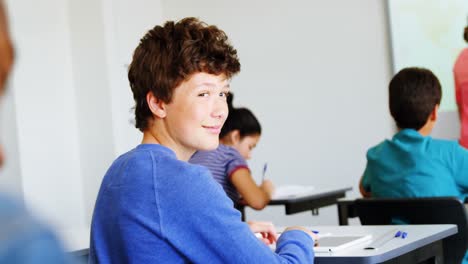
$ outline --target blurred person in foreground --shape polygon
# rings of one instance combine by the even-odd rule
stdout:
[[[13,199],[0,192],[0,263],[70,263],[71,259],[65,254],[63,249],[53,233],[42,223],[30,215],[25,208],[22,202]],[[9,33],[4,2],[0,0],[0,97],[4,94],[7,80],[12,68],[14,57],[14,51]],[[0,147],[0,168],[4,161],[4,155]]]

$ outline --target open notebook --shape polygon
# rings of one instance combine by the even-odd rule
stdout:
[[[315,188],[313,186],[289,185],[283,185],[285,186],[281,186],[277,187],[272,197],[273,200],[277,200],[284,199],[299,197],[312,193],[313,193]]]
[[[343,236],[335,235],[331,235],[329,236],[322,237],[317,240],[317,246],[313,248],[315,252],[335,252],[370,240],[373,237],[370,235],[341,235]]]

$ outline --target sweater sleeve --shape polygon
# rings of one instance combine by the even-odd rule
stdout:
[[[158,189],[158,194],[160,205],[158,213],[161,217],[161,228],[163,235],[178,251],[191,262],[198,263],[312,263],[314,256],[312,238],[303,231],[288,231],[281,236],[278,242],[276,252],[274,252],[260,241],[250,230],[247,224],[241,221],[239,211],[235,210],[231,201],[226,195],[220,186],[214,182],[207,170],[197,166],[192,166],[189,171],[184,172],[185,177],[171,177],[172,182],[166,184],[166,191]],[[178,191],[167,191],[167,187],[178,189]]]

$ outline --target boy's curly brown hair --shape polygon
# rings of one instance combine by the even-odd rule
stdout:
[[[215,26],[206,24],[196,18],[190,17],[177,22],[169,21],[162,26],[156,26],[148,32],[141,40],[133,55],[133,59],[129,67],[128,77],[135,102],[135,126],[142,131],[148,129],[148,121],[152,114],[147,104],[146,96],[150,91],[159,99],[166,103],[170,103],[175,88],[183,81],[189,78],[193,73],[204,72],[217,75],[224,73],[228,79],[240,71],[240,65],[236,51],[228,41],[226,34]]]

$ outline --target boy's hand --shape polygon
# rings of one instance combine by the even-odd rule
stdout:
[[[270,244],[276,243],[278,236],[273,224],[270,222],[250,221],[247,222],[247,223],[253,233],[258,234],[260,235],[259,239],[267,245],[272,245]]]
[[[305,232],[309,235],[311,236],[314,241],[314,243],[317,243],[318,238],[317,234],[314,233],[308,229],[304,227],[300,226],[294,226],[286,228],[284,232],[291,230],[300,230]]]

